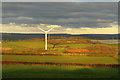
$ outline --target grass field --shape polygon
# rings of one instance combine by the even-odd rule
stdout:
[[[116,47],[120,46],[119,44],[106,44],[110,46],[115,46]]]
[[[87,68],[79,67],[73,67],[57,66],[34,66],[24,65],[26,66],[22,65],[3,65],[3,78],[117,78],[118,76],[118,68],[88,68],[86,67]]]
[[[42,49],[44,50],[45,44],[43,43],[45,42],[38,39],[34,39],[36,40],[30,40],[16,41],[9,41],[5,43],[2,44],[2,47],[5,48],[11,48],[13,50],[22,50],[20,51],[27,49],[31,49],[35,50]],[[48,50],[50,49],[51,50],[57,50],[56,54],[63,53],[68,45],[69,47],[70,48],[75,49],[79,48],[83,48],[90,45],[91,44],[62,44],[56,45],[54,49],[53,48],[52,49],[53,45],[48,43]],[[49,52],[49,51],[45,53],[50,53],[52,52]],[[36,53],[41,53],[39,52],[38,52]],[[11,52],[10,53],[11,55]]]
[[[28,41],[20,41],[22,42],[18,41],[9,41],[11,42],[3,43],[2,47],[6,47],[14,49],[29,49],[30,48],[35,49],[44,48],[44,42],[42,41],[34,41],[36,42]],[[62,48],[66,48],[64,47],[69,46],[70,48],[74,48],[74,49],[78,48],[82,48],[89,45],[90,44],[67,44],[63,45],[59,45],[63,47]],[[49,44],[48,43],[48,48],[52,48],[53,45]],[[60,49],[61,50],[61,47],[57,46],[56,45],[55,49]]]
[[[97,63],[100,64],[98,63],[105,64],[118,64],[118,60],[116,58],[110,57],[90,57],[76,56],[45,56],[31,55],[3,55],[2,58],[3,61],[29,61],[33,62],[31,61],[35,62],[33,61],[38,62],[61,62],[76,63]]]
[[[9,41],[11,42],[3,43],[2,47],[8,47],[14,49],[29,49],[30,48],[35,49],[44,48],[44,42],[40,41],[32,41],[34,42],[30,41],[20,41],[22,42],[18,41]],[[49,44],[48,43],[48,48],[53,46]]]
[[[74,63],[91,64],[118,64],[118,59],[114,57],[108,57],[104,55],[102,57],[92,56],[70,56],[67,54],[71,54],[71,53],[64,53],[65,49],[83,49],[86,47],[96,45],[96,44],[89,43],[73,44],[74,43],[68,44],[62,44],[56,45],[54,49],[53,48],[52,49],[53,45],[48,43],[48,52],[40,52],[40,50],[44,49],[44,41],[43,41],[40,39],[32,39],[28,40],[12,41],[10,41],[4,42],[2,45],[3,48],[11,48],[13,51],[14,53],[10,53],[11,55],[6,55],[7,54],[2,55],[2,60],[5,61],[15,61],[32,62],[42,62],[65,63]],[[21,64],[12,64],[6,65],[8,64],[3,64],[2,67],[2,77],[5,78],[114,78],[118,77],[118,68],[96,67],[97,68],[93,67],[70,66],[66,66],[60,65],[62,66],[56,65],[58,66],[52,65],[53,66],[47,65],[31,65],[25,64],[27,65]],[[30,55],[29,51],[27,53],[29,54],[25,55],[24,55],[24,50],[28,50],[26,49],[30,50],[30,53],[32,50],[36,50],[38,54],[45,53],[47,54],[49,51],[49,53],[53,53],[56,51],[57,54],[66,54],[66,55],[58,56],[51,56],[43,55],[45,56],[35,55]],[[103,44],[106,45],[113,47],[113,48],[119,46],[116,44]],[[12,55],[12,54],[19,52],[20,50],[23,54],[23,55]],[[100,48],[99,51],[103,50],[104,46],[102,49],[99,45],[97,48],[94,49]],[[106,47],[110,49],[112,48]],[[7,49],[6,52],[8,52]],[[16,51],[15,53],[14,50]],[[59,40],[58,38],[57,40]],[[22,51],[23,49],[23,53]]]

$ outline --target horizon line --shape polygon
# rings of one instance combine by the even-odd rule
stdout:
[[[0,32],[0,34],[6,33],[11,34],[45,34],[43,33],[14,33],[4,32]],[[70,33],[48,33],[51,34],[68,34]],[[71,35],[82,35],[84,34],[69,34]],[[113,35],[111,34],[113,33],[109,34],[107,35]],[[93,33],[88,33],[91,34]],[[118,34],[120,34],[119,32]]]

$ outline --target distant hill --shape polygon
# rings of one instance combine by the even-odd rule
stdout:
[[[74,36],[80,37],[78,36],[82,37],[86,37],[92,39],[117,39],[118,38],[118,34],[84,34],[78,35],[64,34],[48,34],[48,36],[57,37],[76,37]],[[44,34],[26,34],[14,33],[0,33],[0,36],[2,34],[2,40],[9,40],[7,41],[16,40],[21,40],[33,38],[43,38],[44,36]]]

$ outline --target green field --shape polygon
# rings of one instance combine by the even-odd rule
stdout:
[[[2,58],[3,61],[24,61],[39,62],[61,62],[76,63],[94,63],[109,64],[118,64],[118,60],[116,58],[110,57],[90,57],[76,56],[45,56],[31,55],[3,55]]]
[[[115,46],[116,47],[120,46],[119,44],[106,44],[110,46]]]
[[[11,42],[4,43],[3,42],[2,47],[6,47],[14,49],[29,49],[30,48],[35,49],[44,48],[44,42],[42,41],[20,41],[22,42],[18,41],[9,41]],[[48,43],[48,48],[53,46],[49,44]]]
[[[3,42],[2,47],[5,47],[15,49],[30,49],[28,48],[37,49],[44,48],[44,42],[42,41],[20,41],[22,42],[18,41],[9,41],[11,42],[4,43]],[[68,44],[62,45],[64,44],[60,45],[62,47],[56,46],[55,49],[63,50],[61,49],[63,49],[67,46],[69,46],[69,47],[74,49],[79,48],[83,48],[91,44]],[[49,44],[48,45],[48,49],[53,47],[53,45]]]
[[[99,43],[93,44],[87,43],[87,39],[85,42],[81,43],[72,43],[68,43],[56,45],[54,49],[53,48],[52,49],[53,45],[48,43],[48,51],[44,51],[44,41],[41,40],[43,39],[32,39],[28,40],[12,41],[3,42],[2,47],[5,48],[11,48],[13,52],[10,52],[11,55],[5,54],[6,53],[10,51],[4,51],[4,55],[2,55],[2,60],[5,61],[11,61],[36,62],[41,62],[66,63],[72,63],[91,64],[118,64],[118,58],[114,56],[111,57],[103,55],[102,54],[101,58],[99,54],[97,54],[94,56],[89,56],[82,55],[76,56],[75,54],[79,54],[79,53],[64,53],[65,50],[70,49],[85,49],[83,48],[90,46],[91,48],[94,44],[95,45]],[[84,67],[78,66],[80,67],[74,66],[70,66],[56,65],[58,66],[51,65],[53,66],[47,65],[48,66],[42,65],[35,65],[13,64],[3,64],[2,67],[2,77],[5,78],[114,78],[118,77],[118,68],[114,68],[96,67]],[[52,54],[56,53],[57,54],[63,54],[62,56],[58,56],[52,55],[54,56],[46,55],[41,56],[37,54],[41,54],[41,53]],[[110,50],[119,45],[116,44],[104,44],[102,45],[107,45],[113,48],[106,47],[105,49],[109,48]],[[105,53],[104,47],[101,47],[102,44],[94,49],[98,49],[99,47],[99,51],[104,50]],[[37,55],[34,55],[33,55],[29,53],[33,50],[35,50],[36,51]],[[22,55],[15,54],[21,51],[22,53]],[[27,54],[28,55],[24,55],[26,50]],[[69,54],[73,54],[75,55],[70,56]],[[74,39],[73,38],[72,42],[75,42]],[[56,40],[60,40],[62,39],[58,39]],[[78,38],[78,41],[75,41],[78,42],[79,40]],[[43,49],[43,52],[39,52],[42,51]],[[117,56],[116,53],[115,55]],[[69,40],[68,42],[70,42]],[[28,49],[28,53],[27,51]],[[35,54],[34,52],[33,54]],[[98,55],[99,57],[97,57]],[[13,54],[15,55],[12,55]]]
[[[22,50],[20,51],[27,49],[37,50],[42,49],[44,50],[45,45],[44,41],[38,40],[40,39],[36,39],[34,40],[30,40],[16,41],[12,41],[4,42],[2,45],[3,48],[11,48],[13,50],[20,50],[18,51]],[[69,48],[74,49],[80,48],[78,49],[82,48],[81,49],[85,47],[91,45],[89,44],[62,44],[56,45],[54,49],[53,48],[52,49],[53,45],[48,43],[48,50],[57,50],[56,53],[56,54],[63,53],[67,48],[65,47],[69,46]],[[46,51],[46,53],[52,53],[50,51]],[[38,52],[36,53],[40,53],[42,52]],[[57,38],[56,40],[58,40]],[[11,52],[10,53],[11,55]]]
[[[34,66],[24,65],[26,66],[22,65],[3,65],[3,74],[2,72],[3,78],[117,78],[118,76],[118,68],[90,68],[76,67],[72,67],[68,66],[70,67],[60,66]]]

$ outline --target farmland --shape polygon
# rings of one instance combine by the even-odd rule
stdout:
[[[44,49],[44,39],[36,38],[25,40],[8,41],[3,41],[2,47],[5,49],[6,48],[11,48],[11,50],[3,50],[3,54],[22,54],[22,55],[26,54],[30,55],[30,54],[34,55],[32,54],[55,54],[66,55],[67,53],[71,53],[67,50],[72,50],[81,49],[83,51],[84,49],[88,49],[89,51],[84,55],[92,55],[92,56],[97,54],[97,56],[103,56],[101,55],[106,56],[104,55],[110,56],[114,56],[114,55],[117,51],[118,50],[118,46],[114,46],[114,44],[103,44],[97,41],[93,41],[89,39],[85,38],[74,37],[70,38],[64,38],[64,37],[59,39],[59,38],[52,37],[54,38],[49,38],[48,41],[48,49],[46,52]],[[71,55],[77,54],[77,55],[82,53],[76,53],[74,52],[70,54],[73,54]]]
[[[107,64],[118,64],[118,60],[116,58],[110,57],[92,57],[78,56],[41,56],[35,55],[37,56],[31,55],[3,55],[2,58],[3,61],[23,61],[38,62],[57,62],[72,63],[92,63]]]
[[[98,65],[98,67],[94,67],[88,65],[90,64],[91,65],[97,64],[108,65],[116,64],[119,65],[118,60],[118,55],[116,54],[118,50],[118,45],[116,44],[104,44],[97,41],[93,41],[90,39],[85,38],[81,37],[73,37],[69,38],[59,37],[51,37],[49,38],[48,39],[48,51],[44,50],[44,39],[36,38],[29,39],[25,40],[5,41],[2,41],[2,49],[3,51],[1,57],[2,55],[3,67],[3,78],[112,78],[117,78],[118,76],[118,68],[116,67],[107,67],[103,66],[101,67]],[[87,66],[82,66],[79,64],[85,65]],[[39,64],[42,63],[41,65]]]

